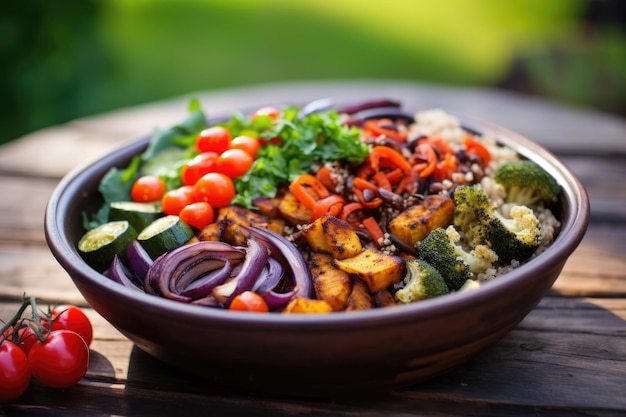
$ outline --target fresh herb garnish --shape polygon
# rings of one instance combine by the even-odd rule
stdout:
[[[248,123],[240,115],[226,124],[230,129],[233,124],[241,131],[256,130],[259,137],[267,141],[278,142],[266,144],[261,148],[251,169],[243,176],[235,180],[236,194],[233,203],[248,207],[252,205],[252,199],[257,196],[274,197],[280,185],[288,183],[300,175],[309,171],[313,165],[335,160],[345,160],[356,163],[362,162],[368,155],[369,149],[359,138],[359,130],[344,125],[335,111],[311,114],[303,118],[298,117],[298,107],[285,108],[282,117],[276,121],[257,119]],[[264,130],[257,130],[259,125],[263,126]]]
[[[299,118],[297,107],[284,108],[281,119],[273,120],[266,116],[258,116],[254,120],[236,112],[225,122],[218,124],[228,128],[233,137],[245,134],[257,137],[267,142],[260,150],[251,169],[243,176],[235,179],[236,195],[232,203],[248,207],[252,207],[252,201],[256,196],[274,197],[280,186],[288,183],[300,175],[309,171],[314,165],[336,160],[345,160],[357,164],[363,161],[369,153],[369,148],[359,138],[359,131],[343,124],[338,113],[334,111],[315,113]],[[155,129],[146,151],[134,158],[126,169],[113,168],[102,178],[99,188],[105,202],[98,211],[90,216],[83,214],[83,226],[88,230],[107,222],[110,202],[129,200],[132,183],[141,175],[150,174],[159,176],[165,181],[168,190],[180,186],[180,169],[185,162],[196,154],[194,144],[197,134],[208,126],[206,117],[197,100],[192,100],[189,105],[189,116],[181,123],[165,130]]]

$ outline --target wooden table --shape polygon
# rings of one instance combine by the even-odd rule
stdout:
[[[550,293],[515,330],[477,357],[448,375],[381,397],[328,402],[291,398],[271,397],[210,384],[177,371],[141,352],[89,307],[47,249],[43,231],[43,215],[47,199],[61,177],[74,167],[98,156],[129,137],[150,131],[154,126],[166,127],[185,118],[188,96],[107,113],[38,131],[0,148],[0,282],[0,317],[6,318],[16,309],[24,291],[46,303],[68,302],[84,306],[96,329],[88,374],[77,386],[62,390],[49,389],[35,382],[17,402],[2,406],[5,415],[187,415],[214,414],[287,416],[304,414],[320,416],[463,415],[584,415],[609,416],[626,415],[626,186],[626,120],[605,114],[564,107],[537,99],[491,90],[437,86],[395,81],[358,81],[348,82],[310,82],[273,84],[197,94],[209,116],[271,104],[306,101],[324,96],[355,100],[386,97],[442,108],[456,114],[489,120],[525,135],[559,155],[586,185],[591,199],[591,222],[586,236],[567,264]]]

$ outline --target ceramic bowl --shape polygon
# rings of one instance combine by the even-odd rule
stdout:
[[[358,312],[323,315],[292,315],[237,313],[181,303],[129,289],[108,279],[87,265],[78,254],[76,246],[83,233],[81,213],[95,211],[103,203],[97,188],[101,177],[113,166],[124,167],[147,146],[149,136],[130,141],[95,161],[73,170],[60,182],[50,198],[45,217],[45,233],[51,251],[93,309],[144,351],[163,361],[218,383],[274,394],[308,396],[327,396],[369,391],[379,392],[424,381],[447,372],[465,362],[510,332],[542,299],[558,277],[566,261],[585,235],[589,217],[589,202],[585,190],[577,178],[552,154],[531,141],[509,130],[484,122],[459,118],[464,127],[492,135],[524,156],[536,161],[553,175],[563,188],[555,213],[562,224],[560,233],[548,250],[515,270],[487,283],[478,290],[445,296],[399,307]]]

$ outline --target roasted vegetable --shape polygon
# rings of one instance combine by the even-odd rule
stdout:
[[[278,208],[283,218],[293,225],[301,225],[310,223],[312,219],[312,211],[304,205],[296,198],[294,194],[290,192],[286,192],[280,201]]]
[[[234,245],[245,245],[246,239],[240,227],[242,226],[266,227],[268,223],[268,218],[258,212],[239,206],[232,205],[220,209],[215,222],[222,226],[222,239]]]
[[[423,260],[406,261],[406,268],[407,272],[404,278],[396,287],[395,299],[400,302],[405,304],[436,297],[447,294],[449,290],[444,279],[437,269]]]
[[[374,301],[368,290],[367,284],[364,281],[356,279],[355,281],[348,299],[348,303],[346,307],[346,311],[352,311],[365,310],[370,309],[374,307]]]
[[[378,252],[372,249],[365,249],[357,255],[353,257],[341,260],[337,259],[333,260],[333,265],[345,272],[355,275],[361,279],[367,284],[371,294],[373,294],[380,290],[385,289],[398,282],[403,277],[405,268],[404,264],[404,260],[398,257]]]
[[[321,314],[330,313],[333,311],[331,306],[326,301],[322,300],[311,299],[297,296],[292,298],[283,311],[283,313],[290,314],[298,313],[313,314]]]
[[[335,259],[346,259],[357,255],[363,250],[360,239],[356,233],[348,223],[332,216],[324,215],[312,223],[307,225],[302,228],[302,234],[305,238],[314,252],[324,252],[332,254]]]
[[[434,230],[424,239],[418,243],[418,247],[420,258],[436,268],[443,277],[449,289],[457,291],[464,284],[466,280],[474,278],[474,273],[484,272],[493,265],[497,258],[496,254],[486,246],[480,246],[476,249],[468,251],[459,244],[460,237],[453,225],[446,228],[438,228]]]
[[[494,175],[494,180],[504,186],[506,190],[506,202],[531,207],[540,203],[555,203],[558,199],[560,192],[560,186],[552,176],[535,162],[528,160],[520,160],[502,164],[496,171]]]
[[[331,307],[333,311],[340,311],[345,309],[352,291],[353,281],[352,277],[347,273],[338,269],[332,265],[333,258],[331,255],[323,253],[314,253],[311,257],[308,263],[311,272],[314,289],[318,299],[325,300]]]
[[[483,189],[478,186],[459,186],[454,193],[455,209],[454,225],[465,234],[467,240],[475,245],[487,245],[498,255],[498,260],[503,263],[508,263],[514,259],[521,262],[527,259],[534,253],[541,243],[542,238],[539,221],[531,209],[525,206],[514,205],[509,207],[509,218],[502,215],[489,201]]]
[[[454,205],[452,199],[443,195],[434,194],[425,197],[423,201],[406,209],[388,223],[388,231],[405,244],[412,247],[419,241],[426,237],[431,231],[438,227],[444,227],[451,223],[454,213]]]

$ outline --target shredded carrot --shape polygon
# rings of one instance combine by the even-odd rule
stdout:
[[[406,172],[408,172],[411,168],[410,164],[401,153],[390,147],[386,146],[374,146],[371,151],[368,158],[372,167],[376,173],[379,171],[381,166],[391,167],[392,169],[398,168]]]
[[[390,182],[387,177],[384,173],[379,171],[375,174],[372,178],[374,182],[379,188],[383,188],[386,190],[391,191],[392,187]]]
[[[326,166],[322,166],[318,171],[316,174],[316,178],[329,190],[335,191],[335,184],[332,178],[332,174],[331,170],[327,167]]]
[[[417,190],[418,186],[418,175],[413,171],[406,173],[405,175],[397,185],[394,191],[396,194],[400,195],[405,192],[410,194],[414,194]]]
[[[345,199],[341,196],[337,194],[331,194],[324,198],[317,200],[312,210],[312,219],[315,220],[325,214],[336,217],[340,215],[343,207],[345,204]]]
[[[362,221],[363,226],[371,237],[374,242],[380,247],[384,239],[384,233],[377,222],[374,217],[371,216],[366,218]]]
[[[350,216],[351,215],[357,211],[365,209],[364,208],[364,207],[361,203],[357,202],[351,202],[344,205],[340,214],[340,219],[345,220],[343,221],[348,221]]]
[[[329,191],[317,178],[309,174],[302,174],[289,185],[289,189],[304,206],[312,210],[318,200],[329,196]]]
[[[385,125],[392,125],[395,123],[390,119],[370,119],[365,122],[364,127],[365,132],[375,137],[382,136],[392,139],[399,142],[405,142],[408,138],[408,134],[406,131],[390,128],[382,127]]]
[[[484,165],[488,165],[491,160],[491,155],[487,147],[481,142],[477,140],[470,134],[466,134],[464,138],[464,145],[468,154],[473,154],[477,156],[482,160]]]
[[[420,142],[417,147],[417,152],[425,157],[427,162],[426,166],[422,166],[422,164],[414,165],[414,172],[418,173],[420,178],[425,178],[431,175],[434,171],[436,167],[437,161],[437,155],[431,144],[427,142]]]
[[[455,155],[451,154],[446,154],[443,160],[438,163],[435,171],[433,174],[434,179],[437,181],[442,181],[445,179],[451,179],[453,173],[457,171],[457,159]]]
[[[393,184],[397,183],[397,182],[401,181],[404,175],[403,171],[398,168],[386,173],[387,178],[390,183]]]
[[[355,188],[362,190],[369,189],[373,191],[377,192],[378,188],[376,185],[364,179],[359,177],[355,177],[353,181],[354,183]]]

